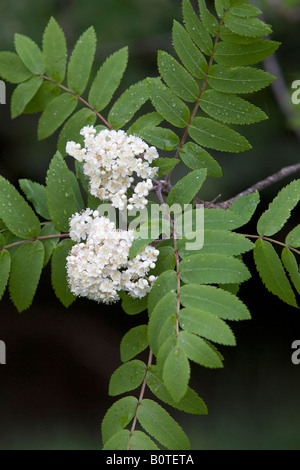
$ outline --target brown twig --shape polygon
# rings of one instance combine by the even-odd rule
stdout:
[[[40,240],[54,239],[57,238],[69,238],[69,233],[67,233],[63,234],[48,235],[32,238],[26,239],[7,245],[0,247],[0,251],[16,246],[26,243],[32,242]]]
[[[235,201],[241,197],[251,194],[256,191],[260,191],[278,182],[283,179],[300,171],[300,164],[296,164],[289,166],[285,167],[276,173],[257,183],[245,190],[233,197],[223,202],[217,204],[211,203],[204,203],[204,206],[210,208],[217,208],[226,209],[232,205]]]
[[[102,115],[96,110],[83,98],[65,86],[60,83],[56,82],[55,80],[51,79],[45,75],[40,75],[43,79],[49,81],[57,86],[63,90],[69,93],[75,97],[79,100],[87,107],[93,112],[94,112],[99,119],[108,127],[108,129],[112,130],[112,127]]]
[[[128,451],[130,448],[130,443],[136,426],[137,420],[138,409],[143,399],[145,391],[147,379],[147,376],[149,371],[149,367],[150,367],[152,363],[153,355],[151,348],[149,351],[148,361],[141,389],[136,408],[135,414],[131,428],[128,442],[127,449]]]

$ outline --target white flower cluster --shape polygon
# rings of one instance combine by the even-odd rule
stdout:
[[[129,259],[129,252],[134,238],[133,230],[119,230],[107,217],[99,216],[99,212],[87,209],[79,214],[77,213],[70,219],[70,238],[78,243],[73,246],[67,258],[67,268],[68,280],[71,291],[77,296],[86,297],[93,300],[109,303],[119,300],[119,294],[121,290],[128,292],[133,298],[142,298],[149,292],[156,278],[153,274],[147,278],[149,271],[154,268],[160,251],[149,245],[132,260]]]
[[[83,169],[86,176],[88,176],[90,185],[90,193],[102,200],[110,200],[114,207],[123,210],[127,201],[126,193],[129,188],[133,186],[134,180],[133,174],[145,181],[136,184],[132,197],[128,199],[129,203],[127,207],[130,211],[134,206],[139,209],[143,209],[147,203],[147,197],[153,186],[151,179],[155,177],[158,169],[149,165],[159,156],[155,147],[149,147],[147,143],[140,138],[132,135],[128,135],[122,130],[102,130],[97,133],[96,129],[92,126],[85,126],[80,132],[84,137],[84,147],[82,148],[80,144],[73,142],[68,142],[66,148],[67,153],[72,156],[80,162],[84,162]]]

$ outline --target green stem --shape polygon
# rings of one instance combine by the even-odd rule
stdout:
[[[180,260],[179,257],[179,253],[177,247],[177,236],[175,228],[174,222],[171,217],[170,213],[165,210],[165,213],[169,221],[172,228],[172,234],[176,264],[177,288],[177,298],[176,321],[176,339],[178,339],[179,331],[179,318],[180,304],[181,306],[180,299],[180,283],[179,264]],[[163,188],[161,182],[157,181],[157,184],[155,189],[158,199],[164,209],[165,204],[162,193]]]
[[[193,120],[197,113],[202,95],[205,91],[208,79],[209,72],[213,62],[214,58],[215,48],[220,38],[220,34],[222,26],[223,26],[224,16],[220,21],[218,29],[211,53],[206,73],[205,74],[201,89],[195,105],[188,122],[183,136],[179,145],[176,151],[175,158],[179,158],[179,153],[185,142],[187,138],[188,134],[188,130]],[[165,177],[166,183],[170,184],[170,179],[172,172],[171,170]]]
[[[179,158],[179,153],[185,142],[187,138],[189,128],[193,120],[197,113],[202,95],[205,91],[208,79],[209,72],[214,60],[214,54],[216,46],[220,38],[220,34],[223,24],[226,11],[221,19],[218,28],[216,36],[211,53],[207,69],[201,88],[197,101],[191,114],[189,121],[187,125],[183,136],[175,154],[175,158]],[[172,236],[174,245],[174,249],[176,264],[177,288],[177,301],[176,324],[176,337],[178,340],[179,330],[179,313],[181,304],[180,301],[180,284],[179,261],[180,263],[179,255],[177,247],[177,239],[174,224],[169,214],[169,219],[172,226]],[[170,182],[172,171],[170,171],[165,178],[165,186],[171,187]],[[159,197],[159,190],[161,194],[162,187],[157,187],[156,193]]]
[[[173,239],[176,264],[175,265],[176,269],[177,283],[177,294],[176,292],[177,298],[176,321],[176,333],[177,345],[178,343],[178,337],[180,328],[179,325],[179,314],[181,305],[180,298],[180,288],[181,284],[180,282],[179,263],[180,261],[179,257],[179,253],[177,247],[177,240],[175,231],[174,224],[172,224]]]

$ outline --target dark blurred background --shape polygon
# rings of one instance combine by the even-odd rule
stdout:
[[[50,288],[49,266],[43,274],[35,299],[30,309],[19,315],[6,293],[0,305],[0,339],[7,343],[7,365],[0,366],[0,449],[97,449],[101,447],[101,420],[114,399],[108,397],[108,385],[111,374],[120,364],[119,346],[121,338],[130,328],[147,321],[143,315],[127,317],[117,305],[109,309],[81,298],[66,310],[59,302]],[[226,358],[224,370],[212,371],[193,366],[192,385],[207,404],[210,413],[203,417],[192,416],[170,410],[187,431],[194,449],[300,449],[300,368],[291,363],[291,343],[300,337],[300,315],[297,309],[289,308],[266,291],[254,272],[252,255],[244,258],[255,277],[241,288],[240,296],[250,309],[253,319],[247,322],[232,324],[237,340],[237,348],[219,348]],[[181,0],[154,0],[147,2],[136,0],[103,0],[75,1],[1,0],[0,50],[13,50],[14,32],[28,35],[41,46],[41,36],[50,16],[54,16],[65,31],[70,50],[80,34],[92,24],[98,35],[97,68],[110,53],[128,44],[130,53],[129,67],[118,94],[132,83],[147,76],[156,76],[156,50],[163,49],[171,52],[171,32],[173,19],[181,20]],[[291,83],[300,78],[300,29],[299,0],[269,0],[255,5],[264,8],[265,20],[273,25],[273,38],[283,43],[274,61],[282,75],[276,95],[270,88],[249,98],[269,115],[269,120],[240,130],[253,144],[252,150],[240,155],[214,155],[222,166],[224,175],[222,179],[208,179],[200,197],[210,200],[221,193],[221,200],[231,197],[247,187],[277,171],[284,166],[299,162],[298,106],[289,107],[289,99],[282,110],[277,99],[291,94]],[[13,87],[7,84],[7,105],[0,105],[0,173],[17,186],[18,178],[28,178],[43,183],[49,162],[56,149],[57,135],[37,143],[36,136],[38,116],[30,115],[11,120],[9,104]],[[262,211],[283,185],[289,182],[291,178],[264,191],[260,207]],[[242,232],[256,233],[255,220]],[[295,211],[289,230],[299,221],[299,211]],[[185,168],[179,167],[175,179]]]

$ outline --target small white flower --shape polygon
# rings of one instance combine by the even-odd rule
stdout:
[[[155,147],[151,147],[139,137],[131,135],[128,136],[122,129],[117,131],[105,129],[97,133],[96,129],[92,126],[85,126],[79,133],[84,136],[84,147],[74,142],[67,142],[66,149],[67,153],[79,161],[84,163],[83,168],[84,173],[89,179],[89,189],[92,195],[102,200],[110,200],[113,206],[121,210],[124,208],[127,190],[134,184],[134,173],[138,177],[145,181],[137,183],[134,189],[134,193],[138,195],[130,205],[137,208],[144,208],[147,203],[147,197],[152,187],[152,183],[151,179],[155,178],[158,168],[148,166],[159,156]]]
[[[70,221],[70,238],[77,242],[72,248],[67,258],[67,268],[68,280],[71,291],[77,296],[85,297],[100,302],[109,303],[119,301],[119,291],[125,291],[134,298],[144,297],[149,292],[156,277],[152,275],[147,279],[148,271],[154,267],[159,253],[154,247],[148,246],[132,260],[129,259],[129,252],[134,239],[134,230],[118,230],[113,222],[106,217],[100,217],[99,212],[87,209],[79,214],[74,214]]]

